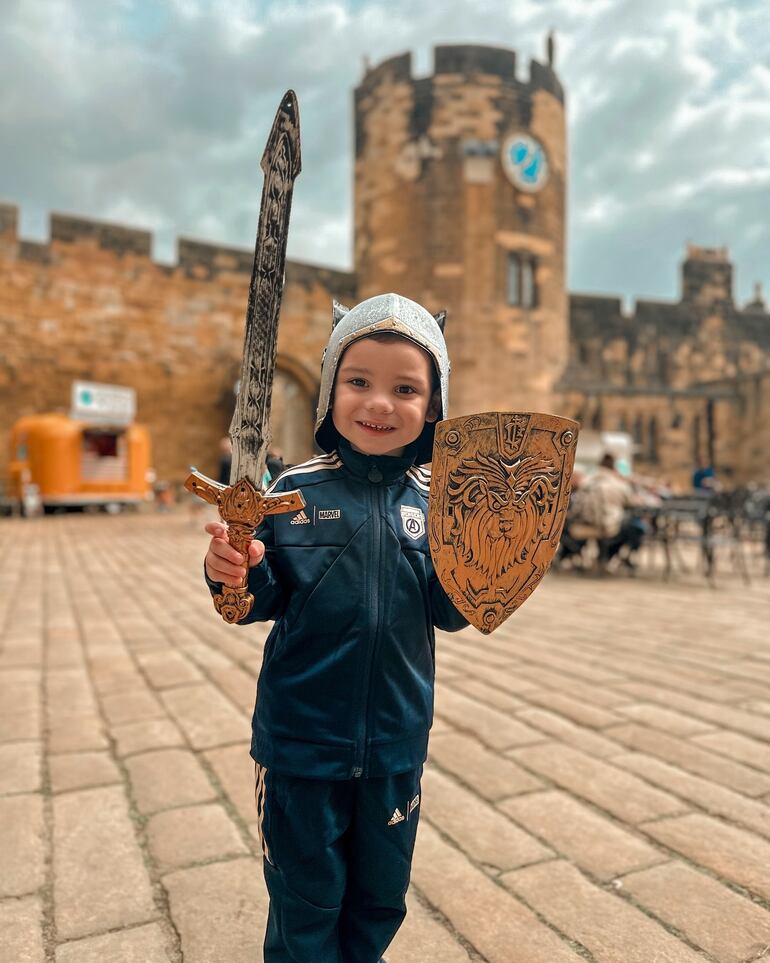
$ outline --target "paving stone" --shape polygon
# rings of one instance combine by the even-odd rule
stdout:
[[[237,706],[250,715],[253,711],[256,694],[256,678],[251,675],[238,666],[232,666],[225,669],[213,669],[210,674],[211,678],[232,701]]]
[[[185,733],[195,749],[208,748],[240,741],[251,734],[249,720],[242,714],[213,686],[206,684],[165,690],[160,694],[166,707]]]
[[[662,920],[684,934],[695,944],[701,947],[722,963],[744,963],[748,960],[762,959],[758,955],[763,948],[770,947],[770,912],[734,892],[708,876],[680,863],[671,862],[624,877],[623,887],[635,900]]]
[[[749,712],[770,716],[770,700],[764,699],[755,699],[749,701],[744,704],[743,709]]]
[[[470,732],[488,746],[500,749],[535,743],[544,739],[541,733],[497,710],[483,705],[477,701],[447,687],[443,687],[436,692],[435,712],[438,716],[445,719],[458,729]]]
[[[440,767],[456,776],[481,796],[493,802],[508,796],[541,788],[543,783],[514,762],[489,750],[474,738],[458,733],[437,734],[430,740],[430,758]]]
[[[520,695],[540,689],[539,685],[528,680],[520,678],[515,671],[501,673],[500,669],[475,662],[470,670],[460,669],[459,673],[461,677],[471,675],[475,678],[486,681],[513,695]],[[438,649],[437,659],[440,663],[442,656],[440,645]]]
[[[40,690],[41,672],[36,669],[21,669],[9,669],[0,671],[0,691],[3,695],[2,708],[2,713],[34,713],[40,706]]]
[[[21,743],[9,743],[0,745],[0,795],[21,792],[37,792],[41,787],[41,742],[23,742]]]
[[[232,861],[180,870],[164,877],[163,883],[168,891],[171,917],[181,938],[184,963],[225,963],[253,963],[260,959],[267,914],[267,897],[260,864],[253,859],[237,859]]]
[[[179,808],[155,814],[149,821],[147,831],[150,849],[162,873],[198,862],[247,853],[249,852],[232,822],[220,805],[202,805],[185,808]]]
[[[125,764],[130,776],[133,794],[139,811],[146,814],[176,806],[208,801],[216,797],[216,793],[195,756],[187,750],[175,749],[163,749],[127,758]]]
[[[526,692],[526,701],[551,710],[568,718],[577,723],[591,728],[602,729],[622,721],[618,715],[605,709],[583,702],[563,693],[541,690]]]
[[[45,872],[44,830],[42,796],[35,794],[9,796],[0,799],[0,853],[2,857],[2,870],[0,874],[0,897],[19,896],[34,892],[43,884]]]
[[[103,724],[99,716],[94,713],[81,715],[59,715],[50,727],[48,746],[50,753],[67,753],[92,750],[107,749],[108,741],[105,735]]]
[[[674,794],[690,801],[697,806],[715,815],[719,815],[770,838],[770,808],[763,801],[750,799],[698,776],[694,776],[664,762],[638,753],[630,753],[612,758],[614,764],[628,769]]]
[[[0,743],[28,740],[33,741],[40,739],[42,734],[42,712],[40,708],[14,712],[5,712],[0,705]]]
[[[89,656],[91,677],[95,691],[103,696],[136,690],[143,686],[144,681],[134,665],[128,652],[119,647],[117,643],[107,646],[100,644],[97,649],[89,648]]]
[[[617,693],[607,687],[607,683],[597,683],[582,682],[577,678],[574,671],[560,672],[523,663],[515,669],[518,675],[531,681],[533,690],[552,689],[578,699],[581,703],[611,709],[617,706],[627,704],[630,700],[627,695]]]
[[[724,728],[738,731],[770,742],[770,718],[710,702],[684,693],[661,688],[647,683],[632,682],[620,685],[617,688],[653,702],[665,704],[693,717],[715,723]]]
[[[466,950],[457,941],[453,934],[434,918],[411,892],[407,897],[407,917],[386,952],[388,963],[470,963],[470,958]]]
[[[535,728],[591,755],[601,758],[609,757],[623,750],[622,746],[588,728],[575,723],[545,709],[529,708],[517,712],[517,718],[522,719]]]
[[[426,817],[446,836],[475,860],[500,871],[554,857],[553,852],[514,824],[490,805],[446,776],[429,768],[424,773],[422,783],[422,818]]]
[[[158,915],[152,897],[152,891],[122,789],[118,787],[106,787],[64,794],[53,798],[54,824],[54,902],[57,933],[60,939],[70,939],[109,929],[152,920]]]
[[[121,782],[121,774],[108,752],[84,752],[82,753],[64,754],[53,756],[49,759],[51,787],[53,792],[61,792]]]
[[[570,791],[623,820],[633,824],[654,818],[679,812],[688,807],[667,793],[649,787],[641,780],[614,766],[591,757],[570,747],[553,744],[526,748],[513,751],[512,756],[537,773],[549,778],[559,786]]]
[[[255,814],[255,764],[249,753],[250,743],[242,743],[228,747],[206,751],[204,756],[211,766],[225,793],[246,823],[253,821]]]
[[[574,867],[562,861],[554,861],[506,873],[501,881],[562,932],[588,949],[596,963],[672,963],[703,963],[703,957],[670,934],[659,924],[620,898],[593,885]]]
[[[0,963],[44,963],[44,954],[42,938],[42,913],[39,899],[35,897],[28,897],[17,900],[7,900],[0,902]]]
[[[478,679],[470,678],[456,678],[451,687],[460,691],[485,705],[493,707],[505,713],[510,714],[523,706],[522,700]]]
[[[656,840],[684,855],[693,862],[709,869],[724,879],[733,881],[766,900],[770,898],[770,843],[747,831],[726,825],[717,819],[701,814],[691,814],[676,818],[668,819],[646,824],[643,829]]]
[[[563,855],[598,879],[606,881],[633,870],[651,866],[666,861],[668,857],[641,839],[628,832],[606,817],[585,806],[561,791],[545,791],[501,801],[498,808]]]
[[[684,740],[641,726],[627,725],[613,728],[610,732],[612,737],[631,749],[640,750],[650,755],[659,757],[684,769],[736,790],[750,796],[760,796],[770,790],[770,775],[759,772],[696,745],[694,739]]]
[[[167,941],[159,924],[152,923],[103,935],[90,937],[61,945],[56,949],[56,963],[168,963],[172,957],[166,951]]]
[[[154,688],[164,688],[201,681],[201,675],[198,669],[182,654],[173,650],[160,650],[162,651],[141,652],[137,654],[136,658]]]
[[[153,694],[148,689],[136,689],[136,690],[105,695],[101,698],[103,712],[109,724],[114,726],[132,722],[143,721],[154,718],[165,718],[166,714],[163,708]]]
[[[617,712],[637,722],[670,734],[686,738],[690,736],[713,731],[714,725],[690,717],[682,713],[649,703],[635,703],[617,708]]]
[[[490,963],[577,963],[582,959],[574,951],[528,909],[472,865],[462,854],[441,839],[435,829],[426,823],[420,826],[412,874],[413,881],[429,902],[448,918],[451,924]]]
[[[706,748],[766,772],[770,772],[770,745],[738,733],[721,731],[695,737],[692,741]]]
[[[123,757],[153,749],[180,746],[184,744],[184,739],[176,724],[168,719],[155,719],[142,722],[137,722],[111,727],[110,732],[116,743],[116,752],[119,757]]]
[[[80,715],[96,714],[97,707],[87,672],[83,666],[74,668],[51,670],[46,674],[46,702],[49,713],[54,722],[59,715],[75,716]]]

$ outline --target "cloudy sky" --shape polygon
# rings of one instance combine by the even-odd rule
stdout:
[[[276,105],[287,86],[297,90],[302,114],[303,172],[296,188],[288,256],[344,269],[351,267],[352,95],[366,56],[373,63],[411,49],[417,75],[431,72],[433,44],[486,43],[517,49],[523,70],[530,56],[542,58],[547,29],[557,30],[557,68],[567,91],[570,134],[569,289],[666,298],[678,297],[678,266],[687,240],[710,246],[728,244],[737,270],[737,295],[746,301],[756,279],[770,289],[770,13],[764,0],[326,0],[4,0],[0,39],[0,198],[22,207],[22,232],[29,238],[46,238],[48,211],[55,210],[122,222],[154,231],[156,258],[172,261],[178,234],[245,247],[252,246],[261,185],[258,163]]]

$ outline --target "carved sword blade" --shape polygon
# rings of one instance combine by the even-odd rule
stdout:
[[[231,485],[246,477],[257,489],[261,486],[270,439],[270,414],[273,376],[275,364],[279,313],[284,281],[285,257],[294,181],[301,170],[299,114],[296,95],[291,89],[284,96],[277,112],[261,162],[264,179],[253,268],[248,297],[240,387],[230,428],[233,451],[230,481]]]
[[[264,181],[246,316],[243,356],[239,389],[230,429],[233,452],[229,486],[224,486],[193,470],[186,480],[185,488],[218,507],[222,519],[227,522],[229,543],[247,559],[255,529],[265,515],[299,510],[306,505],[300,491],[262,496],[261,491],[270,434],[270,416],[272,385],[276,355],[278,320],[283,289],[287,236],[294,182],[301,169],[298,103],[295,93],[290,90],[284,96],[276,114],[261,162]],[[244,580],[239,587],[222,586],[222,591],[214,596],[215,608],[228,623],[241,621],[250,611],[254,602]]]

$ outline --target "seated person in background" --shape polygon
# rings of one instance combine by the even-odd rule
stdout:
[[[638,504],[632,484],[615,470],[615,459],[609,452],[602,457],[596,473],[588,477],[581,485],[575,507],[576,516],[573,531],[579,537],[582,525],[591,528],[591,536],[599,540],[601,561],[607,563],[626,547],[621,561],[630,568],[634,568],[630,557],[641,545],[646,529],[642,520],[636,517],[626,518],[626,510]]]

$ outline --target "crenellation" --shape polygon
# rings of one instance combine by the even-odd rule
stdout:
[[[150,259],[152,251],[152,236],[151,232],[95,220],[57,213],[53,213],[50,218],[50,234],[51,242],[75,243],[95,242],[97,246],[118,255],[131,254]]]
[[[251,273],[253,262],[253,253],[247,249],[230,247],[180,237],[177,244],[178,258],[178,269],[188,277],[195,277],[211,281],[223,273]]]
[[[556,73],[553,68],[534,59],[531,59],[528,86],[533,90],[544,90],[551,94],[563,105],[565,101],[565,96],[563,86]]]
[[[0,203],[0,235],[7,235],[14,239],[18,236],[18,207],[15,205]]]
[[[370,91],[384,81],[391,82],[407,82],[412,80],[412,55],[410,51],[394,56],[367,70],[359,85],[358,90],[364,92]]]
[[[49,263],[51,259],[51,252],[50,245],[45,242],[38,242],[27,240],[20,240],[18,248],[18,256],[21,260],[25,260],[45,264]]]
[[[507,82],[515,82],[516,72],[516,52],[506,48],[500,48],[478,45],[437,45],[434,52],[434,71],[435,75],[450,74],[459,74],[469,76],[481,74],[496,76]]]
[[[297,261],[291,260],[286,263],[286,284],[299,286],[308,289],[319,286],[331,292],[337,300],[352,302],[356,295],[356,275],[352,272],[348,272]]]

